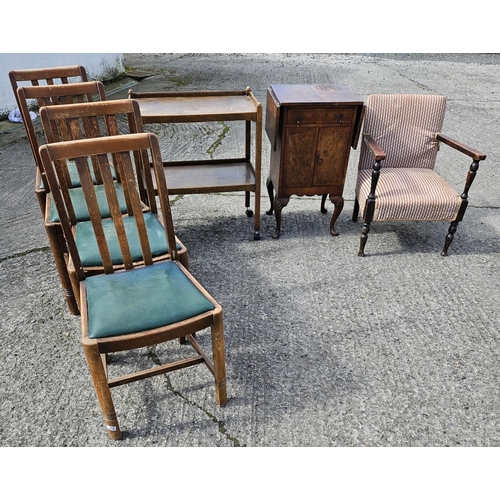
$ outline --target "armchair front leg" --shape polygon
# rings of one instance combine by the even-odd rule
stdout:
[[[373,219],[375,208],[376,188],[380,174],[380,170],[382,166],[382,162],[385,158],[385,153],[372,137],[368,134],[364,134],[363,139],[373,156],[375,161],[372,172],[372,177],[371,182],[370,193],[366,201],[365,212],[363,218],[363,223],[362,234],[360,240],[360,246],[358,256],[364,257],[364,250],[370,229],[370,225]],[[357,217],[357,212],[359,209],[359,204],[356,197],[354,208],[356,215],[353,212],[353,220]]]
[[[385,153],[375,141],[370,134],[364,132],[363,137],[363,141],[365,145],[371,153],[375,161],[380,161],[385,159]],[[355,195],[354,206],[352,217],[352,221],[356,222],[358,218],[359,208],[359,200],[357,199],[357,195]]]
[[[461,195],[462,202],[456,218],[450,225],[443,249],[441,253],[442,256],[447,256],[448,249],[454,237],[458,224],[462,220],[468,205],[468,192],[475,178],[479,166],[479,162],[486,159],[486,155],[466,145],[441,134],[437,134],[436,137],[437,140],[470,157],[473,159],[472,163],[467,174],[466,180],[463,192]]]
[[[454,235],[457,229],[458,223],[462,221],[464,215],[468,204],[468,193],[471,186],[475,178],[477,171],[479,167],[479,161],[474,160],[471,165],[468,172],[465,185],[464,190],[461,196],[462,202],[458,212],[457,216],[450,226],[446,237],[445,242],[443,249],[441,253],[442,256],[447,256],[448,249],[452,241],[453,241]]]
[[[360,248],[358,252],[358,256],[365,257],[364,250],[370,229],[370,225],[373,219],[374,212],[375,208],[375,192],[379,177],[380,173],[381,165],[381,161],[376,161],[373,167],[372,174],[370,193],[366,201],[365,214],[363,218],[363,223],[362,234],[360,240]]]

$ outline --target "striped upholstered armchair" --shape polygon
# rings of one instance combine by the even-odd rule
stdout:
[[[441,134],[445,114],[446,98],[438,95],[379,94],[369,96],[367,100],[355,195],[353,221],[357,221],[360,211],[364,220],[358,256],[363,256],[371,223],[378,221],[444,221],[450,224],[441,255],[446,256],[458,224],[463,218],[468,202],[468,192],[476,174],[480,162],[487,156]],[[472,158],[472,163],[466,177],[464,191],[461,195],[433,170],[440,143],[444,143]]]

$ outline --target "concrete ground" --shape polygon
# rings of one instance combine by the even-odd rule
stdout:
[[[261,240],[252,240],[253,220],[245,216],[243,194],[185,195],[172,201],[177,234],[189,250],[190,270],[224,308],[229,403],[222,409],[216,406],[211,375],[202,365],[112,390],[125,439],[113,443],[107,436],[80,343],[80,320],[66,309],[33,190],[34,162],[23,129],[4,122],[0,128],[0,322],[0,443],[6,447],[494,447],[500,446],[500,317],[499,254],[500,218],[499,55],[305,54],[125,54],[126,69],[150,75],[139,80],[130,77],[108,88],[109,99],[126,97],[127,90],[241,89],[249,86],[265,108],[267,87],[274,83],[344,83],[365,99],[371,93],[440,93],[449,99],[443,132],[487,154],[470,192],[470,205],[446,259],[439,255],[449,224],[431,223],[373,224],[364,259],[357,256],[361,225],[351,221],[358,150],[352,151],[344,194],[346,204],[337,224],[341,235],[332,238],[328,230],[330,216],[319,213],[319,198],[293,198],[284,210],[281,238],[273,241],[274,217],[265,215],[269,202],[265,188],[270,152],[268,137],[263,133],[263,155]],[[230,155],[240,148],[243,133],[235,122],[155,127],[168,157]],[[442,145],[437,168],[461,193],[470,160]],[[175,344],[115,357],[116,370],[128,363],[135,367],[171,356],[187,348]]]

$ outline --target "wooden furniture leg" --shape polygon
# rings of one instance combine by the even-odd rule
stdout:
[[[325,206],[327,196],[329,195],[327,194],[323,194],[322,196],[321,205],[320,209],[321,213],[326,214],[327,212],[327,210]]]
[[[352,216],[352,220],[353,222],[357,222],[359,213],[359,203],[357,198],[355,196],[354,205]]]
[[[216,401],[219,406],[224,406],[227,402],[226,376],[225,359],[224,333],[223,329],[222,311],[218,314],[214,315],[214,322],[211,327],[211,331],[213,351],[214,368],[215,388],[215,393]]]
[[[330,199],[334,206],[334,211],[330,223],[330,234],[333,236],[338,236],[338,232],[335,228],[335,223],[343,209],[344,204],[344,200],[342,196],[332,196],[331,194]]]
[[[120,440],[122,436],[119,426],[107,379],[106,371],[97,344],[91,344],[83,342],[84,351],[101,409],[109,437],[114,440]]]
[[[270,201],[270,209],[265,213],[268,215],[272,215],[274,210],[274,187],[273,183],[269,177],[266,182],[267,189]]]
[[[75,296],[69,274],[67,268],[65,257],[57,230],[53,227],[49,227],[45,225],[46,232],[54,259],[60,282],[64,292],[67,305],[71,314],[76,315],[80,314],[78,303]]]
[[[282,209],[287,206],[290,198],[277,198],[277,194],[274,199],[275,215],[276,223],[276,227],[275,231],[272,236],[273,239],[276,239],[280,237],[281,223],[281,217]]]

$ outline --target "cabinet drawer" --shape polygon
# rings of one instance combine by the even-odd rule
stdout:
[[[294,125],[339,124],[349,124],[352,122],[354,115],[354,109],[351,107],[339,107],[323,108],[292,108],[287,110],[286,115],[286,125]]]

